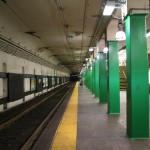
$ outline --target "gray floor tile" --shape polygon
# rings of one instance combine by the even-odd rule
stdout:
[[[120,115],[108,115],[107,112],[107,104],[99,104],[99,99],[94,97],[89,90],[84,87],[80,88],[79,89],[79,101],[78,116],[78,120],[77,141],[77,150],[150,150],[150,140],[130,140],[126,135],[126,94],[125,90],[120,92],[121,111]]]

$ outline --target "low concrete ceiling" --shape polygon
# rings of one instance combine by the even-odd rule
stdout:
[[[88,50],[90,46],[96,46],[96,44],[99,40],[100,46],[100,50],[102,50],[105,44],[104,39],[104,34],[109,23],[109,38],[114,40],[114,33],[117,28],[117,21],[111,20],[111,16],[107,17],[102,15],[103,10],[102,9],[104,0],[0,0],[0,35],[2,35],[16,43],[18,43],[27,49],[39,54],[46,59],[51,61],[55,65],[64,66],[70,70],[70,72],[80,72],[81,68],[86,56],[88,56]],[[137,4],[137,0],[129,0],[131,4],[130,3],[130,8],[132,8],[132,5],[141,7],[141,4]],[[147,8],[148,0],[144,0],[141,2],[143,8]],[[148,26],[148,30],[150,27],[150,18],[147,22]],[[116,15],[120,18],[120,12],[119,14],[117,10]],[[122,43],[120,45],[122,46],[126,43]]]

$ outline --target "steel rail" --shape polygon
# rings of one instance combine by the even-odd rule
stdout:
[[[45,98],[36,104],[35,104],[29,108],[28,108],[20,113],[18,114],[14,117],[10,119],[4,123],[3,122],[0,126],[0,132],[3,128],[4,129],[8,127],[12,124],[17,120],[23,116],[31,111],[36,108],[43,103],[49,98],[53,96],[53,95],[57,93],[61,90],[67,86],[68,85],[64,86],[60,89],[53,93],[49,96]]]
[[[22,147],[21,150],[24,150],[31,149],[31,148],[34,144],[35,142],[41,134],[42,132],[45,128],[48,123],[48,122],[52,117],[55,113],[63,101],[66,96],[67,96],[70,91],[71,87],[67,92],[61,99],[58,103],[49,114],[44,120],[37,128],[31,136]]]

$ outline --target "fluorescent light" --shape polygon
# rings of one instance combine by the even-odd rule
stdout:
[[[108,51],[108,47],[106,47],[103,49],[103,53],[107,53]]]
[[[103,14],[104,16],[108,16],[111,15],[115,8],[115,1],[107,1],[104,9]]]
[[[89,51],[92,52],[93,50],[93,48],[89,48]]]
[[[115,7],[113,6],[108,6],[106,5],[104,9],[103,14],[105,16],[110,16],[114,10]]]
[[[146,37],[149,37],[150,35],[150,30],[146,35]]]
[[[124,31],[118,31],[116,34],[115,39],[118,41],[122,41],[126,40],[126,36]]]

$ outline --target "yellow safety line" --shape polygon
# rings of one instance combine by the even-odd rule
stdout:
[[[51,150],[76,150],[76,146],[77,128],[77,122],[78,104],[78,83],[77,83],[71,96],[70,100],[68,104],[65,112],[57,130],[52,144]]]

